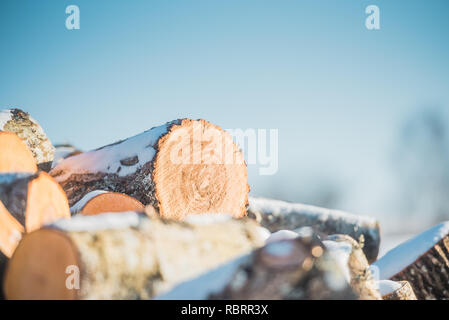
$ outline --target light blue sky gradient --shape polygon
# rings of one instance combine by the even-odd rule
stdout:
[[[334,180],[348,188],[350,197],[341,205],[343,209],[370,214],[388,213],[378,202],[379,195],[391,187],[388,168],[389,155],[403,119],[414,110],[433,105],[449,109],[449,4],[447,0],[383,1],[217,0],[102,1],[98,0],[45,1],[1,0],[0,5],[0,106],[20,106],[39,120],[53,142],[70,142],[84,149],[94,148],[132,135],[175,118],[204,118],[226,128],[279,128],[279,173],[273,176],[259,176],[256,167],[250,167],[250,184],[255,195],[275,196],[289,200],[302,201],[305,194],[321,181]],[[365,7],[371,4],[380,6],[381,30],[371,32],[365,28]],[[70,31],[65,28],[65,7],[71,4],[79,5],[81,13],[81,29]]]

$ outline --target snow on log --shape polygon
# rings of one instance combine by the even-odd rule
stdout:
[[[23,232],[31,232],[40,228],[42,225],[50,223],[58,219],[70,217],[68,202],[64,192],[57,182],[44,172],[40,173],[26,173],[0,174],[0,286],[5,264],[13,253],[22,237]]]
[[[250,219],[234,219],[229,215],[195,215],[195,219],[188,219],[183,222],[150,218],[143,214],[132,212],[120,213],[105,213],[93,216],[78,215],[69,220],[61,220],[56,223],[24,236],[9,263],[5,273],[4,290],[6,298],[11,299],[148,299],[180,282],[246,253],[262,245],[264,240],[260,238],[259,226]]]
[[[55,148],[54,153],[54,158],[52,164],[52,168],[53,168],[59,163],[63,160],[71,156],[73,156],[82,153],[82,151],[81,151],[72,145],[70,144],[55,144],[54,147]]]
[[[413,289],[418,299],[449,299],[449,221],[435,226],[425,231],[413,238],[399,245],[388,252],[381,258],[372,265],[379,269],[379,276],[381,280],[393,280],[398,281],[405,280],[409,282]]]
[[[379,280],[378,283],[379,290],[382,296],[382,300],[417,300],[416,296],[413,289],[408,281],[399,281],[383,280]]]
[[[356,299],[355,295],[338,267],[322,246],[309,238],[298,237],[294,239],[271,242],[247,255],[240,257],[198,277],[180,284],[171,290],[156,297],[161,300],[186,299],[200,300],[205,299],[235,299],[242,300],[265,299]]]
[[[34,158],[32,153],[28,147],[15,133],[0,131],[0,172],[4,173],[9,172],[35,172],[38,170],[35,158]]]
[[[143,212],[145,208],[141,202],[123,193],[111,192],[100,190],[96,190],[88,193],[74,205],[70,209],[72,215],[79,213],[86,215],[95,215],[100,213],[113,212],[119,212],[134,211]]]
[[[333,257],[345,275],[346,279],[350,284],[354,291],[361,300],[382,300],[381,296],[379,292],[378,287],[371,273],[368,262],[360,244],[349,236],[345,235],[331,235],[324,240],[323,243],[332,257]]]
[[[102,190],[125,193],[137,199],[145,205],[150,205],[157,209],[162,217],[182,220],[186,214],[205,213],[210,212],[231,214],[235,217],[245,216],[249,190],[247,172],[242,153],[227,132],[204,120],[181,119],[173,121],[161,126],[153,128],[138,135],[95,150],[70,157],[60,162],[51,172],[67,193],[71,205],[77,202],[87,193],[94,190]]]
[[[355,215],[341,211],[328,209],[307,205],[263,198],[258,198],[250,197],[248,215],[255,218],[263,226],[273,232],[285,229],[290,230],[305,226],[310,226],[317,232],[323,233],[327,235],[336,234],[346,234],[359,241],[361,236],[363,236],[363,250],[369,262],[375,261],[379,252],[380,240],[380,231],[379,224],[375,219],[368,217]]]
[[[40,125],[27,113],[19,109],[16,108],[12,109],[5,109],[0,111],[0,131],[13,132],[23,141],[27,144],[37,162],[38,168],[45,171],[49,171],[54,157],[54,148]]]

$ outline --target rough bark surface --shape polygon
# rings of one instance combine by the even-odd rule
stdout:
[[[25,214],[27,203],[28,185],[30,181],[38,177],[38,174],[14,173],[9,174],[0,174],[0,200],[12,216],[25,227]]]
[[[9,259],[0,251],[0,300],[4,300],[3,285],[3,280],[4,274],[6,267],[6,265]]]
[[[377,286],[371,273],[369,264],[362,249],[362,245],[347,235],[332,235],[326,239],[331,241],[348,243],[353,248],[347,260],[347,265],[350,275],[350,285],[361,300],[380,300],[382,299]]]
[[[7,121],[1,123],[0,131],[6,131],[15,133],[21,139],[26,143],[32,152],[37,162],[39,169],[46,171],[50,170],[54,155],[54,148],[40,125],[27,113],[19,109],[15,108],[16,109],[10,109],[2,110],[1,113],[5,114],[9,117]]]
[[[263,240],[260,236],[259,226],[250,220],[236,220],[227,218],[222,221],[208,221],[208,219],[189,222],[177,222],[145,217],[145,215],[130,212],[118,215],[113,213],[94,216],[78,216],[66,221],[61,221],[52,226],[30,234],[35,240],[43,230],[53,230],[64,235],[76,250],[81,277],[81,286],[75,295],[79,299],[148,299],[178,283],[203,272],[239,255],[249,252],[254,248],[263,245]],[[27,243],[26,235],[15,252],[20,252]],[[16,255],[12,259],[10,265],[13,271]],[[17,277],[35,277],[30,274],[22,274]],[[11,273],[7,270],[5,284]],[[5,294],[11,299],[6,285]],[[50,279],[54,275],[47,274],[43,276]],[[49,248],[41,248],[48,252]],[[59,271],[64,272],[65,266]],[[14,285],[14,281],[9,286]]]
[[[307,300],[324,299],[357,299],[355,295],[338,267],[322,246],[310,238],[302,238],[283,240],[270,243],[246,256],[238,259],[188,282],[182,283],[166,294],[162,295],[157,299],[192,299],[192,295],[196,299],[240,299],[244,300],[261,299],[303,299]],[[222,273],[228,273],[227,277],[223,278]],[[213,283],[218,279],[219,283]]]
[[[401,286],[399,289],[392,292],[383,296],[382,299],[385,300],[417,300],[417,298],[414,292],[412,287],[408,281],[399,281],[399,282]]]
[[[285,229],[292,230],[305,226],[310,226],[317,232],[327,235],[338,234],[346,234],[359,241],[363,242],[363,250],[367,258],[369,263],[375,261],[378,255],[380,243],[380,230],[379,223],[375,220],[368,217],[358,216],[345,212],[296,203],[290,203],[282,201],[260,198],[249,197],[249,205],[248,216],[253,218],[266,228],[273,232]]]
[[[410,283],[416,296],[420,300],[449,299],[449,235],[443,238],[417,260],[403,270],[392,277],[391,280],[398,281],[406,280]]]

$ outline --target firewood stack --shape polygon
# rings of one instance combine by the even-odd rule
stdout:
[[[178,119],[150,129],[138,135],[86,152],[66,144],[54,148],[37,121],[20,109],[0,110],[0,285],[5,299],[363,299],[378,300],[449,299],[449,223],[444,223],[427,231],[378,259],[380,240],[380,227],[376,220],[339,211],[263,198],[250,198],[247,171],[242,152],[225,130],[204,120]]]

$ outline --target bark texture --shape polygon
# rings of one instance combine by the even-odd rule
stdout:
[[[327,238],[328,241],[341,242],[349,244],[352,248],[351,252],[347,258],[347,265],[350,277],[350,284],[354,291],[358,296],[359,299],[364,300],[380,300],[382,299],[369,267],[370,267],[365,255],[362,249],[362,245],[347,235],[333,235]]]
[[[292,230],[305,226],[310,226],[317,232],[327,235],[338,234],[346,234],[355,239],[363,243],[363,250],[370,264],[375,261],[378,255],[380,243],[380,230],[379,223],[374,219],[368,217],[358,216],[345,212],[296,203],[290,203],[282,201],[260,198],[249,197],[249,205],[248,216],[255,219],[264,227],[273,232],[285,229]]]
[[[420,300],[449,299],[449,236],[444,237],[412,264],[408,266],[403,270],[392,277],[391,280],[398,281],[406,280],[410,283],[416,296]]]
[[[306,300],[325,299],[356,299],[356,296],[332,258],[328,254],[325,248],[310,238],[303,237],[289,240],[283,240],[270,243],[262,248],[257,249],[250,254],[190,281],[181,284],[169,292],[157,298],[162,299],[192,299],[223,299],[240,299],[244,300],[263,299],[302,299]],[[228,274],[224,278],[223,274]]]
[[[16,108],[3,110],[0,112],[9,118],[7,121],[1,123],[0,131],[6,131],[15,133],[20,139],[25,142],[32,152],[37,162],[39,169],[46,171],[50,170],[54,155],[54,148],[40,125],[27,113],[19,109]]]
[[[65,191],[69,200],[69,205],[72,206],[88,193],[95,190],[100,190],[124,193],[129,195],[140,201],[145,205],[151,205],[158,209],[158,202],[155,193],[155,186],[152,177],[153,177],[155,154],[151,160],[144,163],[131,173],[124,176],[119,174],[123,167],[134,165],[128,161],[131,158],[139,160],[135,150],[127,149],[127,154],[118,159],[121,165],[117,168],[117,172],[111,173],[108,167],[102,168],[94,172],[80,173],[74,171],[67,174],[67,170],[70,170],[70,166],[68,166],[66,161],[75,159],[79,161],[85,161],[86,153],[75,155],[59,162],[50,172],[50,173],[61,185]],[[173,126],[181,124],[181,118],[168,123],[166,131],[156,139],[153,139],[152,128],[144,133],[148,133],[148,141],[147,148],[151,148],[157,151],[159,139],[168,134]],[[117,148],[124,144],[128,139],[125,139],[89,152],[94,158],[96,152],[111,147]],[[101,161],[105,159],[97,159]]]
[[[25,227],[25,215],[27,204],[28,185],[30,181],[38,177],[38,174],[16,173],[9,174],[0,174],[0,200],[5,207],[14,218],[21,224]]]
[[[399,282],[401,286],[399,289],[392,292],[383,296],[383,300],[417,300],[417,298],[414,292],[412,287],[408,281],[399,281]]]
[[[76,291],[76,299],[148,299],[182,281],[199,274],[228,260],[249,252],[254,248],[263,245],[263,240],[260,236],[259,226],[250,220],[237,220],[224,217],[222,221],[207,218],[189,222],[179,222],[150,218],[142,214],[129,212],[120,214],[111,213],[94,216],[78,216],[66,221],[61,221],[52,226],[39,230],[24,237],[12,259],[5,278],[5,292],[7,297],[15,299],[22,297],[10,293],[18,291],[12,287],[17,286],[16,278],[25,279],[27,284],[21,292],[34,297],[34,293],[29,293],[34,283],[40,279],[48,279],[49,284],[58,272],[63,274],[66,265],[49,274],[49,268],[43,267],[43,274],[36,275],[36,269],[23,268],[24,272],[19,274],[13,272],[29,259],[36,259],[29,256],[32,250],[26,251],[28,245],[39,240],[46,231],[59,233],[69,240],[77,255],[77,265],[81,273],[80,289]],[[34,255],[48,254],[52,257],[59,254],[58,250],[46,247]],[[42,287],[37,287],[35,294],[38,299]],[[51,292],[51,288],[45,288],[44,292]],[[50,298],[61,298],[50,294]]]
[[[182,220],[189,214],[209,212],[226,213],[239,217],[245,216],[249,189],[246,165],[242,154],[228,133],[217,126],[204,120],[181,119],[173,121],[122,141],[91,151],[67,158],[54,167],[50,173],[64,189],[72,206],[86,194],[95,190],[111,191],[126,194],[138,200],[144,205],[150,205],[157,209],[162,217]]]

